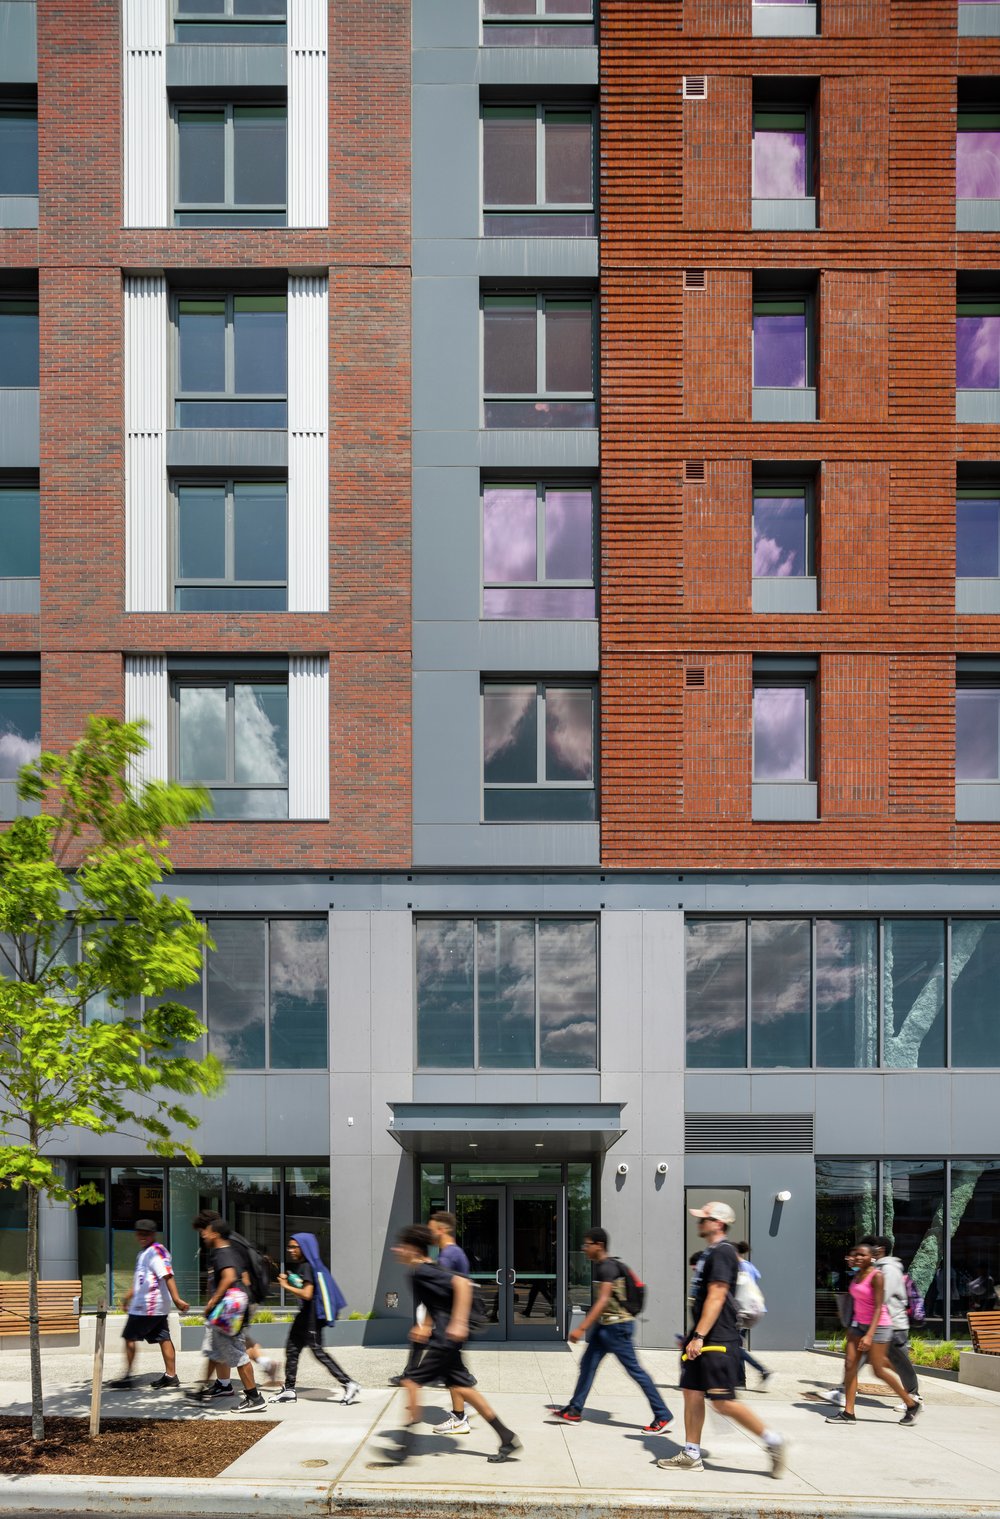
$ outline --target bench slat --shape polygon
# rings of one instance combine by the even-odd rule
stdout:
[[[78,1299],[82,1290],[80,1281],[44,1281],[38,1282],[39,1334],[73,1334],[79,1330],[79,1318],[73,1300]],[[27,1318],[29,1302],[29,1289],[26,1281],[0,1282],[0,1338],[26,1336],[28,1332]]]
[[[1000,1354],[1000,1310],[969,1312],[968,1319],[974,1349],[979,1353],[992,1354]]]

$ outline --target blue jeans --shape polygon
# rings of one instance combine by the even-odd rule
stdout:
[[[672,1416],[648,1373],[640,1364],[633,1344],[634,1321],[624,1321],[619,1323],[594,1325],[590,1332],[586,1349],[582,1358],[577,1384],[568,1406],[581,1413],[601,1362],[608,1353],[614,1356],[647,1397],[655,1420],[669,1421]]]

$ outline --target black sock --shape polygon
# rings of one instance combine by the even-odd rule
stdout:
[[[497,1415],[488,1421],[497,1434],[502,1444],[509,1444],[514,1438],[514,1432],[507,1427]]]

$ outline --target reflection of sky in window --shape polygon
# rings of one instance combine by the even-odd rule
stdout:
[[[597,924],[591,921],[541,921],[538,925],[537,946],[541,1065],[557,1067],[594,1067],[596,1063],[597,972]]]
[[[273,684],[255,686],[240,684],[235,687],[235,777],[237,782],[253,784],[286,784],[288,776],[288,695],[286,686]]]
[[[489,487],[484,490],[484,576],[486,581],[534,581],[537,573],[536,534],[536,491],[534,486],[524,487]]]
[[[806,321],[805,312],[788,314],[755,313],[753,320],[754,348],[754,385],[764,387],[803,388],[806,384]]]
[[[761,781],[806,780],[806,690],[804,686],[759,686],[754,688],[753,703],[754,745],[754,779]]]
[[[965,316],[960,310],[956,320],[956,388],[961,389],[1000,389],[1000,315],[971,314]]]
[[[959,780],[1000,780],[1000,689],[960,688],[956,693],[956,775]]]
[[[958,198],[1000,198],[1000,128],[958,130],[956,144],[956,182]]]
[[[753,146],[753,196],[760,198],[801,198],[806,196],[806,135],[804,130],[782,129],[759,129],[754,131]]]
[[[548,579],[571,580],[589,580],[592,576],[592,495],[590,490],[549,489],[545,498],[546,573]]]
[[[956,576],[960,578],[1000,576],[1000,496],[995,499],[959,499],[956,503]]]
[[[745,920],[689,922],[686,927],[686,1007],[688,1064],[697,1067],[736,1067],[746,1063],[747,929]]]
[[[226,780],[226,690],[220,687],[182,687],[178,693],[179,779],[186,784]]]
[[[536,689],[533,684],[518,687],[491,689],[484,692],[484,778],[487,782],[512,784],[537,782],[537,743]]]
[[[36,687],[0,687],[0,780],[15,780],[21,766],[37,758],[40,752],[40,690]]]
[[[483,182],[484,206],[516,206],[535,205],[537,198],[536,173],[536,120],[534,108],[520,110],[513,108],[491,110],[483,118]]]
[[[806,553],[806,504],[803,496],[774,497],[758,496],[754,498],[754,549],[753,574],[757,577],[801,576],[807,574]]]
[[[586,688],[559,689],[550,687],[546,692],[546,778],[550,781],[585,781],[593,778],[593,708],[591,691]]]
[[[549,302],[546,307],[546,390],[551,393],[578,392],[589,395],[593,389],[592,315],[591,302]]]

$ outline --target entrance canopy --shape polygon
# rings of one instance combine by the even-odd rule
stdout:
[[[470,1152],[480,1148],[492,1157],[510,1156],[543,1158],[550,1155],[553,1160],[585,1159],[614,1145],[624,1133],[621,1104],[493,1104],[471,1103],[452,1104],[392,1103],[389,1131],[406,1152],[469,1159]]]

